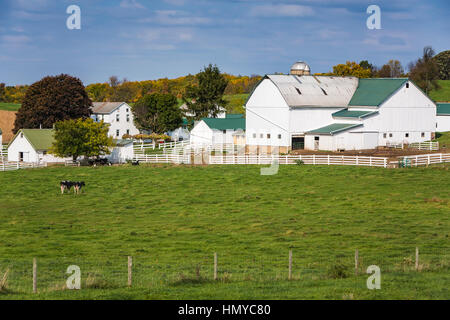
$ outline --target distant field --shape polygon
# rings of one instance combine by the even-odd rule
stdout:
[[[429,94],[430,98],[434,100],[435,101],[450,101],[450,80],[438,80],[438,82],[441,87],[440,89],[432,91]]]
[[[0,102],[0,110],[11,111],[16,111],[20,109],[21,104],[8,103],[4,103]]]
[[[449,149],[450,147],[450,132],[445,132],[443,133],[436,133],[436,140],[434,141],[438,141],[440,145],[441,148],[445,148]]]
[[[450,166],[399,169],[326,166],[281,166],[278,175],[260,176],[260,166],[162,166],[75,168],[59,167],[0,172],[0,281],[7,270],[7,288],[0,289],[0,299],[338,299],[449,299],[449,294]],[[75,264],[81,267],[82,289],[78,291],[64,290],[67,266]],[[367,290],[365,269],[373,263],[381,268],[381,290]],[[60,195],[59,180],[86,181],[86,193]],[[38,260],[38,295],[32,295],[32,257]],[[133,256],[133,288],[127,288],[127,258]],[[287,281],[289,248],[293,250],[293,281]],[[213,280],[213,252],[218,252],[218,281]],[[359,248],[360,264],[357,277],[354,271],[354,250]],[[416,246],[420,248],[420,272],[414,271]]]

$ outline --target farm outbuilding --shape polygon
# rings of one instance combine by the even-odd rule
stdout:
[[[234,134],[242,134],[245,129],[245,120],[241,114],[240,116],[234,115],[224,118],[204,118],[195,125],[191,132],[191,136],[190,140],[192,144],[197,145],[231,144],[233,144],[236,139]]]
[[[436,131],[439,132],[449,132],[450,130],[450,103],[437,103],[437,118]]]
[[[370,149],[391,144],[411,143],[431,140],[436,128],[436,104],[412,82],[406,78],[359,79],[354,77],[292,75],[266,75],[251,94],[246,104],[246,142],[248,151],[278,148],[279,152],[287,152],[294,149],[323,150],[333,151]]]
[[[63,163],[71,158],[58,158],[48,153],[49,150],[53,142],[53,129],[20,129],[9,144],[8,147],[8,161],[30,162],[35,163],[40,163],[44,162],[51,163]]]
[[[133,143],[134,142],[131,140],[120,139],[115,141],[115,146],[107,157],[110,162],[113,163],[124,163],[128,160],[132,160],[134,156]]]

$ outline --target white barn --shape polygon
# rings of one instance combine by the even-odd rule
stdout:
[[[437,116],[436,131],[439,132],[449,132],[450,130],[450,103],[437,103]]]
[[[134,124],[134,119],[133,114],[130,107],[127,103],[123,102],[93,102],[92,114],[91,117],[94,121],[99,122],[102,120],[106,123],[110,124],[108,135],[116,139],[122,139],[123,135],[127,134],[130,135],[134,135],[139,134],[139,131]]]
[[[71,160],[71,158],[60,158],[50,154],[48,152],[53,142],[53,129],[20,129],[9,144],[8,147],[8,161],[16,161],[34,163],[40,163],[44,162],[51,163],[63,163],[67,160]]]
[[[242,133],[245,129],[245,120],[242,115],[230,115],[225,118],[204,118],[196,124],[192,130],[191,129],[190,140],[191,144],[196,145],[232,144],[235,143],[236,137],[235,139],[236,133]]]
[[[246,143],[249,151],[270,152],[276,147],[284,153],[294,149],[323,150],[352,150],[371,149],[389,144],[420,142],[430,140],[436,130],[436,105],[414,83],[407,79],[359,79],[351,77],[317,76],[301,75],[266,75],[251,94],[246,104]]]

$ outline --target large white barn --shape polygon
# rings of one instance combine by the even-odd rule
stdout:
[[[127,103],[123,102],[93,102],[93,105],[91,118],[98,122],[102,120],[106,123],[110,124],[108,135],[116,139],[122,139],[123,135],[134,135],[139,134],[139,131],[134,124],[134,120],[133,115],[131,108]]]
[[[359,79],[352,77],[318,76],[289,74],[291,75],[266,75],[250,95],[246,105],[246,143],[250,152],[271,152],[277,146],[280,153],[294,149],[325,150],[354,150],[371,149],[389,144],[411,143],[430,140],[436,131],[436,105],[413,82],[405,78],[371,79]]]

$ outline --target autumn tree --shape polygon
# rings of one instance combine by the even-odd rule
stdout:
[[[409,63],[410,79],[414,81],[419,87],[427,93],[431,90],[439,88],[439,84],[436,82],[439,78],[439,69],[437,64],[433,57],[435,53],[432,47],[426,46],[428,47],[424,47],[422,57],[418,59],[415,63]]]
[[[188,118],[194,120],[199,120],[204,117],[216,117],[221,112],[221,108],[226,107],[227,102],[223,98],[224,92],[228,84],[227,80],[216,65],[211,64],[195,76],[196,80],[196,85],[190,85],[186,88],[186,92],[182,99],[187,105]]]
[[[152,93],[144,96],[136,102],[132,109],[136,126],[140,129],[160,134],[180,128],[183,122],[181,109],[179,108],[177,98],[172,94]]]
[[[54,132],[54,142],[49,152],[59,157],[72,157],[74,161],[80,156],[91,157],[97,157],[110,153],[110,149],[114,146],[113,138],[108,136],[109,124],[104,123],[103,121],[97,122],[90,118],[85,119],[80,118],[78,119],[72,119],[56,122]]]
[[[107,83],[94,83],[96,84],[91,84],[86,87],[86,91],[88,94],[89,98],[93,101],[97,102],[101,102],[106,101],[110,88],[109,84]]]
[[[376,70],[376,67],[372,64],[367,61],[369,60],[361,60],[359,64],[362,68],[366,70],[370,70],[370,76],[372,77],[374,74]]]
[[[339,64],[335,66],[333,66],[333,70],[332,75],[339,76],[352,76],[360,78],[368,78],[372,75],[370,69],[366,69],[359,65],[358,63],[354,62],[347,61],[346,64]]]
[[[5,87],[5,83],[0,83],[0,102],[4,101]]]
[[[86,92],[82,82],[77,78],[64,74],[56,76],[48,76],[30,86],[26,92],[21,108],[17,112],[15,123],[14,132],[22,128],[51,128],[55,122],[69,119],[90,117],[92,103]]]

